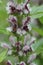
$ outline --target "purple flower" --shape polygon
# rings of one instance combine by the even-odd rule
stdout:
[[[11,1],[10,0],[7,4],[6,11],[7,9],[8,14],[10,14],[14,13],[16,9],[14,8],[16,7],[14,3]]]
[[[23,26],[23,30],[28,31],[28,27],[29,26],[25,25]]]
[[[7,65],[12,65],[11,61],[9,59],[7,62]]]
[[[10,15],[8,19],[9,22],[13,25],[15,25],[13,24],[17,22],[17,20],[16,16]]]
[[[22,21],[23,26],[28,24],[30,21],[30,17],[25,17]]]
[[[13,28],[12,32],[16,32],[18,28],[18,24],[17,26],[16,22],[13,26]]]
[[[24,7],[20,4],[18,5],[17,5],[16,9],[18,12],[22,12],[23,8]]]
[[[1,47],[9,49],[11,49],[11,45],[10,47],[7,43],[1,43]]]
[[[24,13],[27,14],[30,12],[27,5],[25,5]]]
[[[34,62],[33,62],[31,63],[29,64],[31,65],[38,65]]]
[[[15,43],[16,48],[18,46],[20,46],[20,42],[19,42]]]
[[[21,46],[20,42],[16,42],[15,45],[15,46],[18,52],[20,50],[20,46]]]
[[[23,52],[26,53],[30,50],[30,47],[27,45],[26,44],[23,48]]]
[[[26,34],[26,31],[25,30],[21,30],[19,27],[17,30],[17,34],[19,34],[21,36]]]
[[[21,61],[19,65],[26,65],[25,62],[22,61],[22,63]]]

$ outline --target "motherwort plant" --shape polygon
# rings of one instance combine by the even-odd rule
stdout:
[[[31,22],[31,17],[29,16],[31,9],[29,2],[30,4],[30,0],[25,0],[25,1],[20,3],[16,3],[13,1],[9,1],[7,4],[7,5],[6,9],[9,16],[7,20],[9,23],[9,27],[5,28],[11,33],[11,37],[10,35],[9,40],[11,42],[11,46],[6,44],[6,43],[1,44],[2,47],[4,48],[8,48],[8,52],[7,55],[14,56],[16,56],[13,58],[18,57],[18,61],[14,64],[17,65],[35,65],[35,64],[31,62],[36,58],[37,54],[33,52],[32,47],[31,49],[31,45],[35,42],[36,38],[32,36],[31,32],[32,28],[30,24]],[[9,60],[5,63],[8,65],[13,65],[11,61]],[[15,42],[15,40],[16,40],[16,41]]]

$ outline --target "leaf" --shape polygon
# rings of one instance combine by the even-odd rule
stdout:
[[[39,18],[39,19],[42,25],[43,23],[43,17]]]
[[[8,14],[7,14],[6,10],[6,6],[7,0],[2,0],[2,2],[0,6],[0,29],[3,28],[1,29],[5,28],[4,29],[9,25],[7,21]]]
[[[35,65],[40,65],[40,59],[38,58],[33,61],[33,63],[37,64]]]
[[[4,34],[9,35],[11,33],[5,29],[0,28],[2,29],[0,29],[0,34]]]
[[[39,18],[43,16],[43,5],[39,6],[33,6],[31,12],[30,13],[30,17],[33,18]]]
[[[37,35],[43,36],[43,29],[38,27],[35,23],[34,25],[32,22],[30,24],[32,28],[33,33],[34,32],[37,32],[39,34]]]
[[[41,39],[40,39],[33,44],[32,43],[31,47],[34,52],[40,53],[43,52],[43,38]]]
[[[4,51],[0,52],[0,64],[6,57],[7,50],[2,50]]]
[[[26,1],[24,0],[14,0],[14,2],[20,4],[20,3]]]
[[[39,28],[35,27],[33,27],[32,30],[33,30],[39,34],[41,36],[43,36],[43,30]]]

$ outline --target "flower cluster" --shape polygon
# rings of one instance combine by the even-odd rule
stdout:
[[[22,58],[24,57],[25,58],[29,53],[33,52],[32,48],[31,47],[32,43],[34,43],[36,39],[34,38],[36,37],[31,37],[31,39],[29,45],[27,44],[27,40],[26,39],[30,40],[28,39],[30,39],[29,35],[26,35],[24,39],[24,40],[23,44],[22,41],[18,41],[16,40],[15,42],[16,37],[12,36],[9,37],[9,41],[11,42],[11,46],[5,43],[1,43],[1,47],[9,49],[8,50],[7,56],[8,55],[9,56],[10,55],[14,55]],[[19,65],[22,65],[31,64],[32,61],[36,58],[37,54],[36,53],[32,53],[29,57],[29,58],[26,59],[28,60],[24,59],[27,61],[23,61],[23,59],[20,61]],[[7,65],[12,65],[11,61],[9,59],[7,62]],[[20,60],[20,59],[19,58],[19,60]]]
[[[7,5],[6,9],[8,13],[9,15],[10,13],[8,20],[9,24],[10,22],[10,27],[6,29],[13,32],[15,32],[21,35],[21,34],[26,33],[26,31],[32,30],[31,29],[30,30],[28,26],[30,22],[30,16],[27,15],[30,14],[31,9],[30,6],[29,1],[31,0],[26,0],[24,3],[16,4],[12,1],[9,1]],[[18,32],[19,29],[20,32]],[[24,17],[24,15],[25,15],[25,16]],[[21,33],[21,31],[22,31],[22,32]]]
[[[31,1],[29,0],[24,0],[26,1],[19,4],[12,1],[9,1],[7,5],[6,9],[9,15],[8,19],[7,19],[10,24],[11,25],[7,28],[6,29],[11,32],[15,34],[15,36],[12,36],[12,34],[9,38],[10,43],[11,41],[11,46],[10,46],[5,43],[1,45],[3,48],[8,48],[8,55],[13,55],[18,56],[19,60],[19,62],[15,64],[18,65],[26,65],[30,64],[31,65],[31,62],[35,59],[37,54],[34,54],[34,53],[30,55],[30,57],[26,59],[25,59],[28,55],[30,53],[34,51],[32,50],[31,46],[34,42],[36,39],[33,37],[31,37],[31,39],[29,34],[27,34],[30,30],[31,32],[31,28],[30,24],[31,20],[30,16],[27,15],[29,15],[31,10],[29,2]],[[12,65],[12,64],[9,59],[7,62],[7,65]],[[20,37],[22,37],[24,38],[23,41],[24,39],[23,43],[20,39]],[[27,44],[28,42],[28,40],[30,40],[29,44]],[[16,41],[15,42],[15,40],[16,40]],[[20,58],[21,58],[21,59],[20,60]],[[22,60],[22,58],[23,58],[23,59]]]

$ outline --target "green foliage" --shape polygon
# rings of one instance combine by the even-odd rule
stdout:
[[[43,17],[39,18],[39,19],[42,25],[43,23]]]
[[[43,36],[43,30],[41,28],[33,27],[33,30],[36,32],[41,36]]]
[[[0,3],[0,42],[5,42],[9,43],[11,46],[11,43],[9,41],[10,32],[5,29],[9,26],[9,25],[7,21],[8,14],[7,14],[6,10],[5,6],[6,7],[7,0],[2,0],[2,3]],[[39,39],[37,39],[37,41],[33,44],[31,46],[32,49],[35,53],[40,54],[41,54],[40,58],[41,56],[41,61],[39,57],[39,59],[34,61],[36,64],[37,65],[41,65],[42,60],[43,61],[43,38]],[[30,14],[27,14],[32,18],[36,18],[34,19],[38,18],[39,19],[41,24],[43,25],[43,5],[39,6],[33,6],[32,5]],[[5,61],[10,60],[11,61],[13,65],[15,65],[16,62],[19,62],[18,57],[12,56],[14,55],[8,56],[7,55],[7,49],[2,49],[0,46],[0,64],[3,60],[7,60]],[[32,26],[32,31],[33,31],[37,32],[39,36],[43,37],[43,27],[41,28],[38,27],[34,25],[30,25]],[[14,35],[18,36],[17,42],[19,40],[23,42],[24,42],[24,36],[20,36],[15,34]],[[14,2],[19,3],[21,3],[23,1],[24,2],[26,0],[14,0]],[[31,31],[30,35],[32,33]],[[18,16],[17,14],[16,16]],[[24,16],[25,18],[25,15]],[[19,15],[19,17],[20,17],[20,16]],[[20,19],[21,21],[21,18]],[[20,22],[20,21],[19,20],[19,22]],[[16,40],[16,39],[15,38],[15,40]],[[0,44],[1,44],[2,43],[0,43]],[[26,58],[27,58],[27,57],[26,56]],[[3,65],[3,64],[2,63],[2,65]],[[42,64],[43,65],[43,63]]]
[[[8,49],[5,49],[1,51],[0,54],[0,63],[6,58],[7,50]]]
[[[32,47],[31,45],[33,51],[36,52],[38,53],[36,54],[43,52],[43,38],[41,39],[40,39],[33,44],[32,43]]]
[[[0,33],[5,34],[5,31],[7,35],[8,34],[9,34],[6,30],[6,28],[8,25],[7,19],[8,15],[6,12],[6,7],[5,9],[6,3],[8,1],[3,0],[1,4],[0,5]]]
[[[43,5],[39,6],[33,6],[31,10],[30,15],[32,18],[39,18],[43,16]]]

